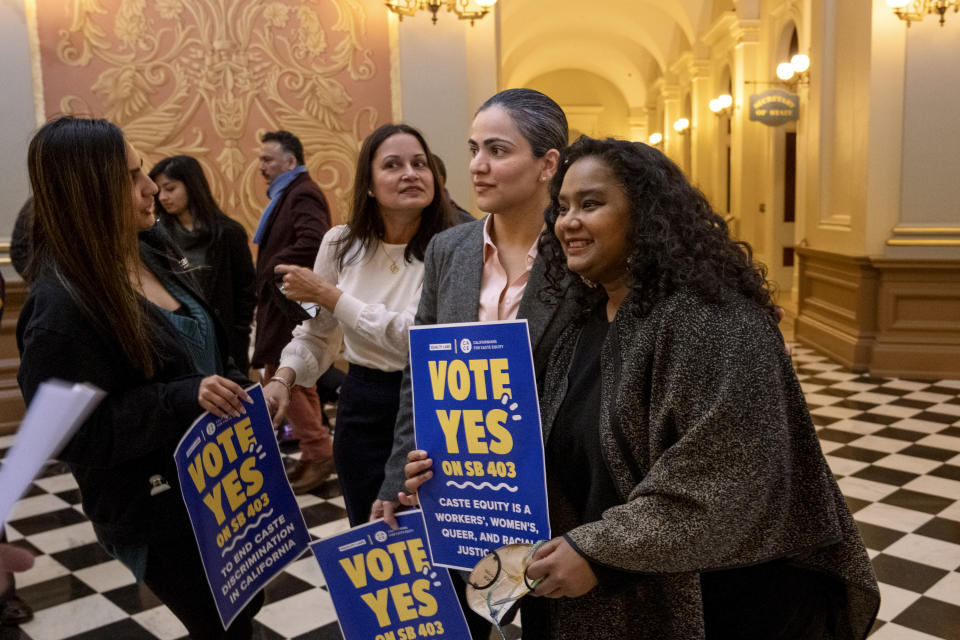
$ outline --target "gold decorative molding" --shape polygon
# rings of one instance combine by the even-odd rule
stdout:
[[[760,33],[762,22],[758,19],[738,19],[734,24],[730,25],[730,34],[735,47],[748,43],[758,43],[760,39]]]
[[[203,164],[215,196],[227,212],[253,229],[266,202],[265,183],[259,173],[259,138],[265,130],[285,129],[294,132],[303,142],[310,174],[324,190],[339,219],[348,212],[356,158],[362,139],[391,114],[388,32],[382,3],[368,0],[72,0],[68,3],[40,3],[36,29],[42,68],[42,96],[49,107],[44,116],[69,113],[103,116],[118,124],[149,163],[174,154],[194,155]]]
[[[960,234],[960,227],[895,227],[892,233],[899,234]]]
[[[960,227],[945,226],[941,227],[899,226],[892,230],[893,236],[908,236],[906,237],[891,237],[885,242],[889,246],[942,246],[947,247],[960,246]],[[928,236],[926,237],[909,237],[911,236]]]
[[[891,238],[887,240],[887,246],[960,246],[960,239],[952,239],[948,238],[940,239]]]

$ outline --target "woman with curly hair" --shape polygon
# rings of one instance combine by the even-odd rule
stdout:
[[[540,249],[552,280],[559,283],[570,272],[580,276],[579,314],[557,343],[547,368],[541,399],[553,539],[540,546],[526,572],[530,579],[543,579],[523,605],[523,638],[864,638],[872,625],[880,597],[859,533],[820,450],[815,431],[776,324],[777,316],[762,269],[753,265],[748,245],[731,240],[725,223],[671,161],[655,149],[639,143],[581,138],[564,152],[551,186],[551,204]]]

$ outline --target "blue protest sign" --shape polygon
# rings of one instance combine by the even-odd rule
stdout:
[[[174,453],[181,489],[206,573],[224,628],[270,580],[308,548],[310,536],[286,477],[271,421],[260,384],[246,389],[254,403],[244,405],[247,413],[239,418],[219,418],[210,413],[201,415],[182,438]]]
[[[517,321],[412,327],[410,331],[410,361],[417,448],[426,450],[433,461],[434,477],[420,488],[419,496],[435,564],[470,570],[488,551],[509,543],[531,543],[550,537],[543,445],[535,375],[526,320]]]
[[[441,637],[456,640],[471,637],[448,572],[443,569],[435,570],[429,560],[429,548],[420,512],[412,511],[397,514],[398,529],[392,530],[381,521],[366,524],[313,544],[312,548],[324,575],[345,640],[411,640],[416,638]]]

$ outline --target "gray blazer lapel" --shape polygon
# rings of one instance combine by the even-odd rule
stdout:
[[[478,316],[483,268],[484,242],[483,237],[483,221],[466,223],[473,226],[462,240],[451,248],[451,253],[447,256],[451,270],[449,284],[456,293],[455,302],[448,311],[450,315],[444,322],[458,323],[463,322],[477,322]]]
[[[532,267],[518,311],[518,317],[527,319],[532,351],[536,352],[538,346],[553,315],[554,306],[546,304],[541,300],[540,292],[548,286],[545,274],[545,263],[539,254]]]

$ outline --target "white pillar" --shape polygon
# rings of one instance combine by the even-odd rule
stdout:
[[[0,149],[4,150],[0,160],[0,237],[5,241],[9,239],[16,215],[29,194],[29,183],[26,166],[26,154],[29,141],[37,125],[34,103],[34,91],[26,14],[23,2],[2,2],[0,6],[0,76],[3,80],[3,90],[0,94],[0,110],[3,114],[3,125],[0,129]]]
[[[458,20],[452,13],[440,12],[436,25],[431,23],[429,12],[421,12],[396,23],[398,53],[394,79],[399,81],[401,106],[398,114],[403,121],[422,130],[434,153],[444,160],[448,174],[447,186],[452,197],[461,205],[476,212],[468,170],[469,160],[467,141],[474,112],[481,103],[496,92],[499,84],[499,9],[472,25],[467,21]]]

